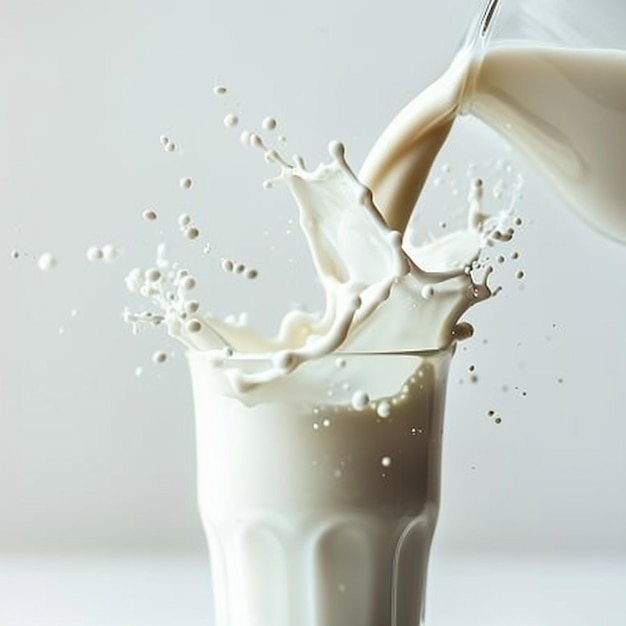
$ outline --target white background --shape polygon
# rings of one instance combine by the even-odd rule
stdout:
[[[0,561],[29,553],[205,553],[204,541],[195,506],[193,414],[183,350],[156,331],[133,337],[120,318],[124,305],[141,306],[124,288],[123,277],[134,264],[151,264],[156,243],[163,238],[206,269],[204,300],[221,313],[246,309],[264,320],[294,301],[314,301],[306,252],[295,227],[296,211],[282,190],[264,192],[260,182],[272,172],[257,152],[239,145],[238,134],[272,114],[288,139],[286,153],[302,153],[310,164],[323,159],[329,139],[343,140],[355,169],[392,115],[445,68],[481,2],[389,0],[368,6],[355,0],[302,3],[279,0],[248,2],[113,0],[106,2],[2,0],[0,4],[0,284],[2,288],[0,338]],[[436,544],[437,552],[536,553],[602,558],[626,553],[626,465],[624,283],[626,248],[601,238],[572,216],[530,170],[521,207],[526,225],[509,251],[519,250],[520,262],[507,262],[497,278],[505,291],[466,317],[478,328],[475,338],[460,348],[450,378],[444,458],[443,506]],[[505,156],[519,168],[525,165],[479,123],[461,119],[437,168],[448,162],[462,185],[467,164]],[[244,282],[219,270],[222,257],[248,262],[260,271],[259,280]],[[124,249],[114,264],[88,263],[86,248],[111,243]],[[198,243],[183,242],[175,221],[182,211],[190,212],[203,233]],[[42,274],[35,260],[49,250],[59,259],[56,270]],[[237,130],[224,128],[221,119],[232,110],[243,120]],[[152,365],[151,354],[162,347],[174,354],[164,365]],[[162,133],[175,140],[178,150],[167,154],[158,141]],[[140,214],[155,207],[161,218],[146,224]],[[183,175],[194,178],[192,190],[182,191],[177,183]],[[230,95],[216,99],[211,89],[224,83]],[[468,366],[475,364],[479,382],[470,384]],[[492,408],[503,417],[498,426],[486,416]],[[480,175],[495,176],[489,166]]]

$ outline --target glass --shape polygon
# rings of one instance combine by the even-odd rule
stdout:
[[[468,39],[474,54],[473,70],[467,83],[462,111],[479,118],[519,148],[567,204],[591,225],[610,237],[626,242],[626,179],[622,166],[626,158],[626,23],[626,3],[613,0],[523,0],[491,0]]]
[[[216,626],[416,626],[423,623],[425,589],[429,552],[439,507],[442,429],[447,373],[453,348],[430,353],[341,354],[306,363],[286,378],[264,386],[254,400],[232,391],[228,367],[218,367],[205,352],[188,353],[194,395],[197,435],[198,500],[209,547],[212,568]],[[269,363],[257,357],[235,359],[228,365],[261,368]],[[358,389],[368,389],[371,398],[360,398]]]

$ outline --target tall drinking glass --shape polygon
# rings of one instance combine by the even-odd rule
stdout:
[[[256,398],[234,392],[229,379],[229,367],[261,368],[268,363],[256,357],[217,366],[204,352],[189,352],[197,428],[198,502],[209,545],[214,588],[215,626],[416,626],[423,623],[425,588],[429,552],[439,507],[442,425],[450,349],[424,354],[337,354],[305,364],[289,376],[264,387]]]
[[[491,0],[470,38],[474,57],[473,69],[466,86],[462,110],[481,119],[518,147],[568,205],[594,227],[610,237],[626,242],[626,179],[623,166],[626,156],[626,3],[614,0]]]

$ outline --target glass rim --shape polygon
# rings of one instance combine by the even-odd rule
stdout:
[[[329,352],[318,357],[312,357],[304,362],[315,362],[330,358],[355,357],[408,357],[429,358],[452,355],[454,354],[458,340],[453,340],[448,344],[437,348],[425,349],[402,349],[356,350],[338,350]],[[291,352],[286,348],[276,350],[272,352],[235,352],[231,355],[223,355],[224,348],[218,348],[211,350],[198,350],[189,348],[185,351],[185,355],[188,360],[200,358],[209,358],[218,356],[232,362],[263,362],[272,361],[275,355],[282,352]],[[295,348],[292,352],[298,352]]]

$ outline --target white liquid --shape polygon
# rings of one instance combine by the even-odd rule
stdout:
[[[246,142],[261,148],[281,169],[277,178],[267,184],[287,183],[299,207],[301,225],[326,296],[326,307],[321,316],[294,310],[287,314],[276,337],[264,337],[245,323],[227,322],[204,313],[192,296],[195,280],[188,272],[172,268],[161,253],[157,272],[136,270],[126,279],[130,288],[152,299],[162,310],[126,315],[129,322],[162,324],[189,347],[197,426],[199,502],[211,549],[218,626],[415,626],[421,623],[428,556],[438,505],[441,432],[447,365],[451,347],[466,331],[459,319],[470,306],[489,297],[488,267],[479,281],[470,272],[484,246],[510,236],[504,218],[483,213],[481,184],[474,185],[469,202],[468,228],[414,250],[400,242],[431,166],[466,98],[471,97],[474,112],[524,147],[553,180],[555,185],[591,222],[624,235],[620,200],[626,190],[618,167],[624,138],[624,86],[615,87],[611,77],[624,74],[624,58],[618,54],[502,48],[488,53],[480,73],[466,50],[457,55],[448,73],[406,107],[381,136],[363,166],[360,183],[346,164],[341,144],[331,145],[332,162],[308,172],[298,159],[293,166],[265,145],[259,133],[246,134]],[[433,350],[434,356],[354,356],[354,352]]]
[[[462,103],[465,86],[473,63],[470,49],[462,49],[456,56],[447,72],[421,93],[400,112],[383,132],[369,153],[359,173],[359,179],[372,190],[376,205],[392,228],[404,233],[432,164],[446,139]]]
[[[471,112],[520,147],[553,187],[587,222],[608,235],[626,242],[626,177],[624,173],[624,159],[626,152],[626,52],[613,50],[586,50],[555,48],[514,47],[504,43],[490,50],[483,62],[472,98]]]
[[[246,407],[231,393],[221,371],[207,365],[207,353],[191,352],[189,356],[194,391],[198,449],[198,491],[200,508],[211,556],[217,626],[406,626],[419,624],[423,613],[428,555],[438,513],[442,423],[449,352],[428,358],[408,356],[346,356],[344,367],[337,368],[332,357],[305,364],[288,384],[289,392]],[[365,387],[377,401],[358,409],[351,408],[346,383],[352,388]],[[311,393],[318,377],[324,378],[324,386],[336,393],[320,405],[300,400]],[[387,404],[390,413],[382,420],[377,413],[377,406]],[[397,380],[408,382],[405,391],[397,393]]]
[[[622,166],[626,152],[626,52],[615,50],[599,50],[528,46],[503,42],[489,49],[479,68],[467,50],[462,50],[444,75],[418,96],[393,120],[376,143],[359,174],[360,179],[372,189],[378,206],[388,222],[402,231],[406,226],[427,176],[431,165],[462,106],[518,146],[568,204],[589,223],[609,236],[626,241],[626,180]]]

